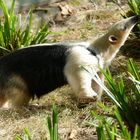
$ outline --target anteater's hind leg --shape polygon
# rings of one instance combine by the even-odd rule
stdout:
[[[28,103],[31,98],[28,93],[28,91],[25,83],[20,77],[16,76],[13,76],[10,78],[9,79],[4,86],[5,87],[1,87],[0,94],[0,107],[5,108],[11,108],[23,106],[28,104]]]
[[[4,95],[0,95],[0,107],[2,107],[6,102],[7,101]]]
[[[23,106],[27,105],[30,99],[30,98],[25,91],[23,91],[20,89],[12,88],[7,89],[5,90],[5,94],[3,98],[3,103],[1,105],[2,108],[11,108]]]

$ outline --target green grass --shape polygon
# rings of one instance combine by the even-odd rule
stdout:
[[[48,128],[50,136],[50,140],[59,140],[58,133],[58,114],[57,110],[55,106],[53,106],[52,115],[52,117],[48,117],[47,120],[48,124]]]
[[[130,9],[130,10],[133,14],[140,15],[140,10],[139,5],[140,7],[140,1],[138,0],[128,0],[128,5]]]
[[[119,107],[117,103],[116,105],[118,106],[119,111],[122,116],[123,120],[126,121],[129,128],[129,129],[133,130],[136,124],[140,125],[140,121],[138,116],[140,116],[140,74],[139,74],[137,66],[134,63],[132,59],[129,59],[128,64],[128,69],[126,72],[127,79],[127,83],[124,82],[124,77],[120,78],[118,82],[117,82],[114,80],[113,79],[110,73],[111,72],[105,73],[104,74],[107,81],[107,83],[109,87],[109,89],[114,96],[118,103],[119,103]],[[127,93],[127,90],[125,90],[129,87],[130,90]]]
[[[94,116],[98,121],[99,119],[99,124],[97,125],[91,124],[91,126],[96,126],[98,138],[100,140],[107,140],[107,139],[111,140],[122,139],[133,140],[137,140],[140,136],[140,118],[139,120],[140,112],[140,76],[139,69],[135,64],[133,60],[134,59],[128,59],[127,69],[125,69],[125,76],[118,78],[118,80],[113,79],[113,78],[109,70],[105,71],[101,69],[101,71],[104,75],[106,80],[107,86],[101,81],[96,72],[93,71],[93,75],[96,75],[92,78],[102,87],[109,98],[113,102],[114,106],[110,107],[105,106],[103,103],[98,103],[98,106],[104,111],[99,111],[99,109],[98,108],[97,113],[93,112],[92,111],[92,116]],[[87,69],[82,67],[85,70],[92,76],[92,72],[91,74]],[[102,113],[98,113],[100,112],[104,112]]]
[[[30,134],[26,128],[22,131],[24,132],[24,136],[23,137],[19,136],[16,136],[15,140],[32,140]]]
[[[56,106],[53,106],[52,109],[52,115],[47,117],[47,125],[45,126],[48,126],[49,134],[50,138],[49,136],[49,140],[59,140],[58,129],[58,114]],[[32,140],[31,135],[27,128],[24,128],[23,132],[23,136],[21,136],[17,135],[15,139],[16,140]],[[47,140],[47,138],[43,138],[43,140]]]
[[[138,0],[128,0],[128,4],[129,10],[126,15],[126,16],[130,17],[128,16],[140,15],[140,1]],[[138,24],[138,25],[134,27],[133,31],[136,36],[139,37],[140,35],[140,24]]]
[[[131,140],[138,140],[140,137],[140,125],[139,127],[136,123],[134,130],[133,128],[133,132],[132,130],[131,132],[125,123],[119,111],[115,106],[112,112],[109,117],[109,113],[108,115],[103,114],[98,115],[97,113],[93,112],[92,111],[92,115],[94,118],[95,116],[98,121],[99,121],[98,126],[96,126],[97,136],[98,136],[98,140],[114,140],[118,139]],[[104,113],[106,113],[105,110]],[[102,109],[104,109],[103,107]],[[100,106],[101,108],[101,105]]]
[[[99,79],[98,80],[98,76],[96,79],[99,84],[105,91],[109,97],[113,101],[114,105],[112,110],[108,107],[103,104],[104,103],[99,103],[98,106],[104,111],[100,111],[104,113],[100,114],[97,113],[93,112],[92,111],[92,116],[96,117],[96,118],[99,122],[98,126],[96,126],[97,133],[98,137],[99,140],[105,140],[109,139],[110,140],[123,139],[132,140],[136,140],[140,138],[140,122],[139,118],[140,114],[140,79],[139,68],[137,67],[132,59],[129,59],[127,66],[127,67],[126,71],[125,69],[126,77],[121,77],[118,81],[114,80],[109,70],[106,72],[102,70],[101,70],[104,75],[107,82],[107,86],[103,85]],[[127,89],[129,86],[129,90]]]
[[[15,0],[13,0],[11,6],[10,11],[8,11],[8,9],[5,4],[3,0],[0,0],[0,8],[1,8],[3,13],[3,17],[0,18],[0,55],[4,55],[5,53],[9,53],[18,49],[22,47],[26,47],[30,45],[35,44],[43,43],[47,41],[47,38],[46,38],[49,33],[48,31],[48,27],[45,23],[45,25],[40,25],[35,32],[34,30],[33,32],[32,21],[32,11],[29,11],[25,21],[23,22],[19,13],[19,15],[15,14],[14,10],[15,4]]]

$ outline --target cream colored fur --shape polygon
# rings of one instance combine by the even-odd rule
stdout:
[[[98,60],[100,63],[100,67],[104,68],[103,67],[103,66],[101,58],[98,58],[90,54],[90,52],[83,47],[78,46],[74,46],[70,51],[70,53],[67,59],[67,63],[64,69],[64,72],[67,78],[68,82],[73,89],[77,97],[82,98],[86,97],[88,98],[92,98],[93,96],[97,96],[97,93],[93,90],[91,84],[92,86],[92,78],[90,74],[89,76],[89,73],[83,69],[81,68],[84,67],[89,71],[92,71],[92,69],[95,69],[96,73],[98,70],[97,66],[99,65]]]

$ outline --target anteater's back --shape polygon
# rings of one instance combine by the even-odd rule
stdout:
[[[63,69],[65,64],[66,57],[65,55],[67,50],[65,46],[59,45],[53,45],[51,46],[50,46],[30,47],[25,49],[21,49],[1,58],[0,61],[0,83],[1,89],[4,83],[5,85],[7,81],[13,76],[18,76],[23,79],[23,80],[27,86],[30,95],[34,96],[35,93],[38,97],[56,88],[65,84],[66,80],[63,73]]]

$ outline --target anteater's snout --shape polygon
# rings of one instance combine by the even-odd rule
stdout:
[[[137,16],[133,16],[131,19],[131,22],[135,24],[135,23],[140,22],[140,15],[135,15]]]

